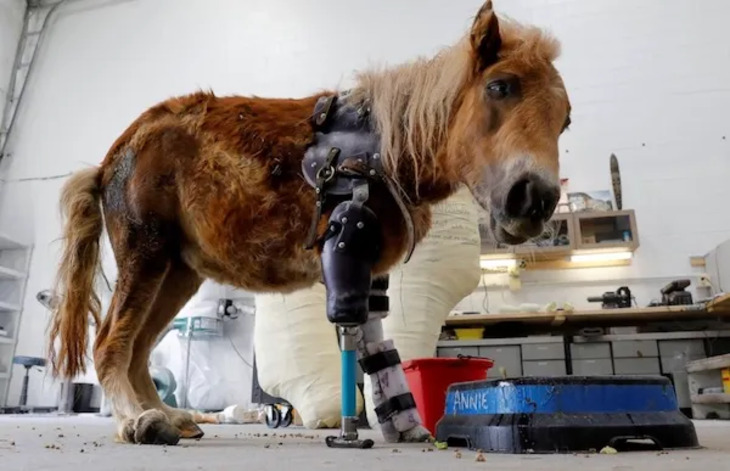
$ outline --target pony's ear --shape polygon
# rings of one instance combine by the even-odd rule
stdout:
[[[498,20],[493,10],[492,0],[487,0],[478,12],[472,26],[470,36],[472,46],[477,63],[478,69],[482,70],[496,62],[501,45],[501,40]]]

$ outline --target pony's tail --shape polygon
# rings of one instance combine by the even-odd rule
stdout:
[[[100,325],[100,315],[101,303],[94,289],[95,278],[100,265],[100,240],[103,229],[103,221],[100,204],[100,172],[98,167],[79,171],[71,176],[62,189],[60,202],[62,217],[65,221],[63,232],[63,251],[53,293],[59,297],[53,310],[48,347],[53,376],[61,375],[69,379],[86,370],[85,360],[88,332],[88,315],[92,315],[97,326]],[[61,341],[56,355],[55,343],[57,339]]]

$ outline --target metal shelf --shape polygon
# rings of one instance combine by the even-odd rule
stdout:
[[[698,395],[692,395],[691,400],[693,404],[702,404],[706,405],[717,404],[730,404],[730,394],[700,394]]]
[[[0,266],[0,279],[7,279],[20,280],[25,278],[26,274],[20,271]]]
[[[4,302],[0,301],[0,312],[13,312],[20,311],[20,306],[11,304]]]
[[[2,233],[0,233],[0,250],[15,250],[28,248],[25,245],[9,237]]]

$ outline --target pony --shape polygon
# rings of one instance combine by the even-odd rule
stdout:
[[[180,438],[200,438],[203,434],[190,412],[171,408],[160,401],[148,370],[148,356],[157,337],[207,278],[252,292],[292,292],[321,281],[321,242],[308,249],[306,240],[317,196],[302,174],[302,159],[314,138],[313,111],[319,98],[338,93],[326,91],[301,98],[222,97],[200,91],[170,98],[144,111],[114,142],[100,165],[76,171],[62,188],[63,248],[54,291],[62,296],[51,318],[48,342],[53,375],[71,378],[84,371],[89,312],[99,327],[93,347],[94,364],[102,389],[111,403],[120,442],[174,444]],[[393,193],[381,185],[372,186],[367,204],[382,223],[382,252],[372,268],[372,276],[385,274],[408,252],[409,236],[418,244],[430,228],[430,205],[445,199],[465,184],[489,217],[488,226],[498,241],[517,245],[540,234],[553,213],[559,198],[559,138],[570,122],[570,103],[563,80],[553,63],[560,53],[559,42],[543,30],[497,16],[491,1],[484,2],[463,38],[430,57],[421,57],[396,66],[357,72],[354,86],[341,100],[369,109],[379,138],[383,169],[405,204],[409,218],[395,203]],[[100,266],[100,239],[105,228],[118,266],[118,278],[107,314],[102,319],[99,299],[93,285]],[[326,231],[332,204],[324,206],[314,225],[320,234]]]

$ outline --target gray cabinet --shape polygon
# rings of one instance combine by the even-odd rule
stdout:
[[[476,357],[479,356],[479,351],[478,347],[464,346],[466,347],[442,347],[437,350],[438,357],[454,358],[460,355],[468,356],[472,356]]]
[[[565,351],[563,341],[559,342],[540,343],[528,344],[524,344],[522,347],[522,356],[523,360],[557,360],[565,358]]]
[[[609,342],[587,342],[585,343],[575,343],[571,344],[571,354],[573,359],[581,360],[584,359],[611,359],[611,350]]]
[[[572,364],[573,370],[573,375],[582,376],[609,376],[614,374],[612,361],[609,357],[608,359],[591,359],[573,360]]]
[[[523,368],[524,376],[544,376],[548,377],[555,376],[562,376],[566,375],[566,366],[564,360],[531,360],[523,362]]]
[[[655,357],[656,358],[614,358],[615,375],[660,375],[661,373],[659,359]]]
[[[659,353],[656,340],[627,340],[623,341],[615,341],[612,343],[613,349],[613,354],[614,358],[635,358],[658,357]]]
[[[703,340],[695,339],[690,340],[662,340],[658,342],[662,368],[664,373],[686,372],[686,364],[690,361],[706,358]]]
[[[521,351],[520,346],[483,346],[479,348],[479,356],[494,360],[494,366],[488,372],[488,379],[496,379],[502,377],[501,369],[504,369],[506,375],[511,378],[522,376],[522,370]]]

